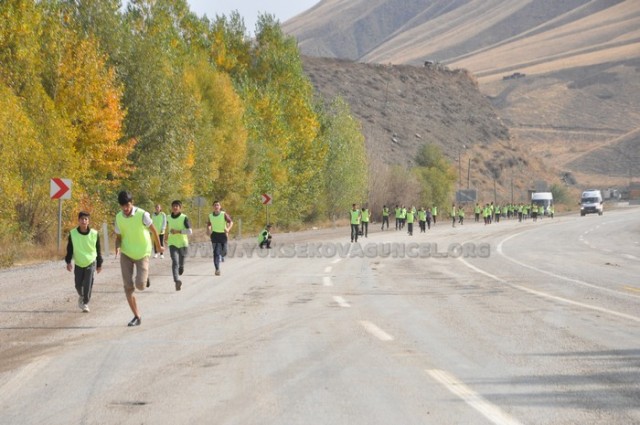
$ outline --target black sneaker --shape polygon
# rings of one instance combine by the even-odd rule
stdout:
[[[182,275],[184,271],[184,267],[179,267],[178,274],[181,275]]]
[[[180,291],[181,290],[181,286],[182,284],[181,280],[177,280],[175,283],[175,287],[176,291]]]
[[[128,324],[129,327],[135,326],[139,326],[141,323],[141,318],[139,317],[134,317]]]
[[[150,279],[148,278],[146,283],[146,287],[149,288],[150,286]]]

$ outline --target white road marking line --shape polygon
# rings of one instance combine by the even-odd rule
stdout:
[[[611,315],[627,319],[636,322],[640,322],[640,317],[630,315],[607,309],[596,306],[575,301],[528,288],[520,285],[514,284],[478,268],[472,265],[461,258],[459,259],[468,267],[497,281],[508,285],[512,287],[534,295],[573,305]]]
[[[563,280],[602,291],[607,292],[618,295],[620,295],[621,292],[610,289],[588,283],[580,280],[567,277],[550,272],[521,262],[510,257],[505,254],[502,249],[503,243],[516,236],[520,235],[522,233],[518,233],[508,237],[503,240],[498,244],[497,248],[497,252],[502,256],[512,262],[526,268]]]
[[[326,268],[325,266],[324,272],[327,273],[331,273],[332,269],[332,266],[327,266]]]
[[[335,259],[330,263],[335,264],[341,261],[341,258],[337,258]]]
[[[345,300],[345,299],[340,296],[334,296],[334,301],[341,307],[348,308],[352,306]]]
[[[368,332],[382,341],[392,341],[394,338],[390,335],[378,327],[374,324],[368,321],[360,321],[360,323]]]
[[[622,254],[623,257],[633,260],[639,260],[640,258],[637,257],[633,255],[629,254]]]
[[[450,374],[444,371],[432,369],[426,372],[434,379],[446,387],[451,392],[460,398],[487,418],[488,420],[497,425],[520,425],[520,422],[491,403],[486,400],[463,383]]]
[[[326,286],[333,286],[333,284],[330,277],[329,276],[325,276],[321,279],[323,279],[323,285]]]

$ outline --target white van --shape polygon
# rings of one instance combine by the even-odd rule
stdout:
[[[541,215],[552,215],[553,197],[552,192],[535,192],[531,194],[531,201],[532,205],[536,205],[538,208],[538,212],[542,211]],[[542,210],[539,209],[542,208]]]
[[[580,212],[581,216],[592,213],[598,213],[598,215],[603,215],[603,200],[602,195],[600,190],[591,189],[583,191],[581,198],[580,207]]]

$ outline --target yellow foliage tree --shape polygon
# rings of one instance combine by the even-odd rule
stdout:
[[[205,61],[199,61],[188,70],[187,84],[192,92],[197,104],[195,140],[193,142],[194,149],[192,170],[194,185],[197,191],[196,195],[207,197],[211,202],[214,198],[225,201],[226,207],[238,213],[246,194],[246,187],[252,176],[245,174],[247,151],[247,133],[243,121],[244,109],[242,101],[234,90],[231,79],[227,74],[216,71]]]
[[[95,190],[95,185],[100,185],[103,189],[112,190],[116,187],[118,178],[128,176],[132,170],[128,157],[134,146],[133,141],[121,144],[123,122],[125,113],[121,106],[123,90],[116,78],[114,70],[106,66],[106,57],[99,53],[96,41],[91,38],[75,41],[69,33],[63,51],[63,55],[58,65],[58,69],[54,102],[71,124],[75,133],[74,148],[79,157],[79,165],[87,190]]]

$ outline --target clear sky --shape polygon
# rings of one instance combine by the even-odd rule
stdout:
[[[210,19],[214,19],[216,15],[222,15],[229,16],[232,11],[237,10],[244,20],[247,30],[253,34],[258,15],[265,13],[273,15],[279,20],[281,24],[300,13],[310,9],[321,0],[187,0],[191,10],[200,16],[206,14]]]

